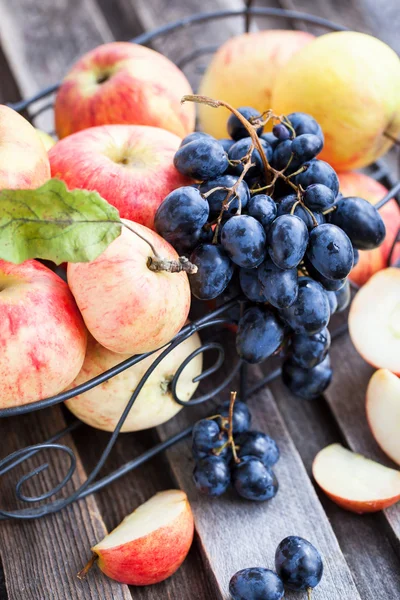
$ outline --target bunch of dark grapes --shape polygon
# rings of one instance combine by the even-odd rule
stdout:
[[[175,166],[181,173],[194,179],[196,183],[171,192],[158,209],[155,220],[155,229],[198,269],[189,276],[193,295],[200,300],[220,299],[227,295],[228,286],[238,282],[247,304],[238,326],[236,345],[239,356],[248,363],[258,363],[283,350],[285,355],[282,371],[283,381],[293,393],[303,398],[316,398],[327,388],[332,376],[329,354],[330,336],[327,327],[331,314],[345,309],[350,300],[349,273],[357,261],[358,249],[369,250],[381,244],[385,236],[385,225],[374,205],[358,197],[341,197],[337,173],[329,164],[317,158],[323,147],[324,137],[320,126],[310,115],[298,112],[277,118],[270,110],[261,115],[254,108],[242,107],[228,118],[227,129],[231,139],[218,140],[207,134],[196,132],[184,138],[175,156]],[[266,122],[274,123],[272,132],[262,133]]]
[[[196,487],[200,492],[209,496],[219,496],[226,492],[231,485],[241,497],[255,501],[264,501],[273,498],[278,490],[278,481],[271,467],[279,460],[279,450],[275,441],[267,435],[258,431],[250,430],[251,420],[251,415],[246,403],[236,401],[236,392],[231,392],[231,400],[221,405],[219,414],[207,419],[202,419],[195,424],[192,435],[192,451],[195,462],[193,477]]]

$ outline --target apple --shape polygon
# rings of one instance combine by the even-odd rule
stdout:
[[[251,106],[262,112],[272,107],[271,102],[272,91],[277,74],[286,62],[301,48],[316,37],[307,32],[284,30],[270,30],[247,33],[233,37],[223,44],[215,54],[201,81],[199,93],[217,99],[226,101],[236,108],[243,106]],[[202,130],[218,138],[223,138],[227,136],[226,122],[231,112],[224,108],[214,109],[205,105],[200,104],[198,109],[200,123]]]
[[[384,154],[391,146],[400,133],[400,60],[396,53],[386,44],[370,35],[356,32],[344,31],[322,35],[303,48],[286,63],[278,74],[273,91],[272,106],[275,112],[286,114],[297,111],[311,114],[320,124],[325,135],[325,145],[319,157],[329,163],[337,170],[350,170],[368,165]]]
[[[181,70],[165,56],[144,46],[126,42],[112,42],[98,47],[85,54],[72,68],[63,81],[58,91],[55,102],[55,120],[58,137],[63,138],[75,132],[95,126],[110,124],[129,124],[148,125],[163,128],[182,137],[193,131],[195,123],[195,107],[191,105],[180,105],[182,96],[193,93],[190,84]]]
[[[368,363],[377,368],[386,368],[400,376],[400,268],[387,268],[373,275],[369,280],[356,294],[351,305],[348,322],[350,335],[353,343],[358,352]]]
[[[400,465],[400,379],[395,375],[386,369],[380,369],[374,373],[370,380],[367,390],[366,401],[366,408],[367,418],[371,431],[382,450],[395,462]]]
[[[400,209],[395,199],[392,199],[379,210],[380,214],[385,224],[386,230],[386,236],[384,241],[378,248],[368,251],[359,251],[359,262],[353,269],[350,275],[350,279],[358,285],[361,286],[376,272],[387,267],[390,253],[400,227]],[[387,188],[371,177],[362,173],[350,171],[338,173],[341,191],[345,197],[350,197],[357,196],[365,199],[374,204],[381,200],[388,192]],[[400,244],[396,244],[391,260],[394,264],[400,257]]]
[[[180,490],[169,490],[158,493],[125,518],[118,527],[92,548],[94,556],[78,575],[82,579],[95,561],[104,574],[121,583],[138,586],[152,585],[161,582],[174,574],[184,561],[192,544],[194,533],[194,522],[192,512],[186,494]]]
[[[0,409],[12,407],[43,399],[61,392],[70,385],[81,369],[84,360],[86,347],[86,329],[67,284],[47,267],[34,260],[30,260],[18,265],[0,260],[0,376],[1,380]]]
[[[174,416],[184,407],[174,400],[169,384],[177,370],[188,356],[202,345],[199,335],[195,333],[170,352],[153,371],[145,383],[120,431],[125,432],[139,431],[160,425]],[[67,401],[66,405],[73,414],[88,425],[110,432],[114,430],[131,396],[147,370],[162,351],[158,351],[116,376],[90,390]],[[83,383],[113,367],[124,360],[128,359],[130,355],[117,354],[103,347],[91,337],[89,337],[85,360],[80,372],[74,381],[72,387]],[[183,370],[178,380],[177,391],[178,398],[183,401],[189,401],[199,384],[192,381],[202,373],[202,353],[191,360]]]
[[[36,128],[36,133],[37,133],[43,144],[47,152],[55,145],[56,141],[52,136],[40,129]]]
[[[400,500],[400,472],[384,466],[357,453],[351,451],[336,443],[326,447],[318,453],[314,460],[312,467],[313,476],[318,484],[329,497],[333,501],[344,509],[361,514],[369,512],[376,512],[394,504]]]
[[[0,189],[35,189],[44,184],[50,177],[50,168],[48,156],[40,138],[35,129],[27,120],[14,110],[4,105],[0,105]]]
[[[125,222],[133,231],[123,227],[121,235],[113,241],[99,257],[88,263],[69,263],[67,270],[68,283],[89,331],[99,343],[114,352],[133,355],[156,350],[169,342],[179,331],[186,321],[190,306],[190,286],[186,272],[153,271],[149,267],[149,260],[153,255],[151,248],[140,236],[149,241],[160,256],[168,260],[175,260],[179,257],[173,247],[153,231],[139,224],[125,220]]]
[[[70,189],[82,189],[95,190],[105,199],[119,210],[121,217],[133,220],[153,229],[155,212],[165,197],[173,190],[183,185],[187,185],[190,181],[178,172],[173,163],[173,159],[181,141],[179,137],[167,131],[154,127],[134,125],[109,125],[92,128],[72,135],[56,143],[49,153],[52,176],[64,181]]]

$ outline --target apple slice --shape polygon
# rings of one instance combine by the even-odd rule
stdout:
[[[375,274],[357,293],[352,303],[349,315],[349,330],[352,341],[360,355],[369,363],[377,368],[386,368],[400,376],[400,268],[388,268]]]
[[[400,465],[400,379],[395,375],[386,369],[380,369],[374,373],[370,380],[367,390],[366,401],[366,406],[367,418],[371,431],[377,442],[385,453],[394,461]]]
[[[338,444],[332,444],[320,451],[315,458],[312,467],[313,476],[318,484],[333,501],[346,510],[358,513],[374,512],[384,509],[400,500],[400,472],[386,467],[359,454],[351,451]]]
[[[139,586],[154,584],[162,581],[171,576],[180,566],[188,554],[194,536],[194,524],[192,512],[186,495],[182,490],[168,490],[157,494],[140,506],[123,520],[119,526],[110,533],[100,542],[92,548],[93,557],[82,571],[77,576],[82,579],[96,561],[100,569],[109,577],[121,583]]]

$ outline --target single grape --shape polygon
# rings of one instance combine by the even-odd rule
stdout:
[[[330,314],[332,315],[336,312],[338,304],[338,303],[335,291],[330,291],[326,290],[326,295],[327,295],[330,307]]]
[[[236,141],[249,136],[249,132],[239,119],[233,114],[231,114],[228,119],[227,124],[227,130],[229,135],[232,139]],[[252,119],[256,119],[261,117],[260,113],[254,108],[245,106],[237,109],[240,114],[244,117],[251,123]],[[256,129],[257,136],[262,133],[263,127],[261,126]]]
[[[325,185],[316,183],[317,184],[310,184],[305,191],[303,199],[305,205],[312,211],[321,212],[327,209],[332,206],[335,200],[335,196],[333,191]]]
[[[272,148],[273,149],[276,147],[279,142],[280,141],[276,138],[272,132],[268,132],[267,133],[263,133],[260,137],[269,144]]]
[[[233,600],[281,600],[284,595],[284,587],[282,582],[278,576],[272,571],[268,569],[257,567],[239,570],[231,579],[229,585],[229,593]]]
[[[212,137],[201,137],[179,148],[174,157],[174,165],[179,172],[193,179],[202,181],[215,178],[223,174],[229,166],[228,158],[226,153],[220,143]]]
[[[307,228],[303,220],[294,215],[283,215],[276,218],[270,227],[267,236],[267,245],[270,256],[272,260],[279,268],[286,269],[290,269],[295,267],[301,262],[307,247],[309,237]]]
[[[239,457],[254,456],[260,459],[266,467],[272,467],[279,460],[280,454],[278,446],[273,438],[259,431],[248,431],[236,438],[235,443],[239,446],[238,455]]]
[[[248,214],[253,217],[261,223],[265,230],[267,230],[272,222],[273,222],[277,215],[277,206],[274,200],[269,196],[265,194],[256,194],[251,197],[248,203],[247,210]]]
[[[228,215],[233,215],[237,213],[239,206],[239,199],[241,204],[241,208],[244,209],[247,205],[250,198],[250,192],[246,182],[242,181],[239,185],[235,194],[230,197],[229,202],[229,206],[226,211]],[[216,219],[219,215],[222,209],[222,205],[228,194],[228,190],[224,189],[219,189],[208,195],[206,199],[210,208],[209,217],[210,221]],[[204,194],[217,187],[232,188],[239,178],[236,176],[225,174],[216,179],[210,180],[201,184],[199,188],[201,194]]]
[[[232,470],[232,482],[236,491],[240,496],[252,501],[263,501],[268,500],[274,497],[278,490],[278,482],[272,470],[264,465],[262,461],[256,457],[252,456],[247,456],[242,458],[240,463],[235,465]]]
[[[316,157],[321,151],[323,146],[323,142],[319,136],[312,134],[303,134],[298,136],[293,140],[292,145],[292,150],[295,159],[301,163],[308,161]]]
[[[271,305],[279,309],[289,307],[296,300],[298,292],[298,276],[296,268],[288,269],[283,270],[276,266],[268,256],[263,263],[258,267],[257,272],[258,278],[262,285],[263,295]]]
[[[297,158],[293,156],[292,144],[292,140],[288,139],[279,143],[275,148],[270,162],[272,167],[280,171],[285,171],[285,173],[292,173],[300,167],[301,163]]]
[[[229,150],[228,155],[229,159],[238,161],[244,158],[248,153],[253,142],[250,137],[245,137],[236,142]],[[246,179],[249,178],[258,177],[263,173],[264,169],[262,160],[259,151],[255,148],[251,155],[251,162],[256,164],[248,170],[246,175]],[[264,139],[260,138],[260,142],[267,157],[268,161],[272,158],[272,148]],[[236,164],[233,171],[239,176],[243,170],[243,164]]]
[[[232,428],[233,434],[240,434],[247,431],[250,427],[251,423],[251,414],[249,409],[246,403],[238,401],[234,403],[232,423],[233,429]],[[222,404],[222,406],[218,410],[219,414],[225,417],[229,417],[230,405],[230,401],[228,400]]]
[[[204,138],[207,138],[215,140],[215,138],[209,134],[202,132],[198,132],[196,131],[191,133],[183,138],[181,143],[180,146],[181,147],[193,141],[197,141]]]
[[[318,333],[309,336],[305,334],[294,334],[291,341],[293,356],[293,361],[298,365],[304,369],[311,369],[324,360],[329,350],[331,342],[331,337],[328,329],[326,327]]]
[[[307,161],[303,166],[306,170],[300,173],[294,177],[295,182],[297,185],[301,185],[304,190],[312,184],[317,183],[322,184],[331,189],[336,197],[339,190],[339,181],[336,173],[332,167],[327,163],[321,160],[313,159],[311,161]]]
[[[250,216],[246,215],[238,215],[229,219],[222,228],[221,235],[221,243],[228,255],[234,263],[241,267],[248,268],[255,268],[264,260],[266,252],[266,235],[262,226],[257,220]]]
[[[336,204],[336,210],[330,214],[330,222],[341,228],[348,236],[355,247],[361,250],[368,250],[376,248],[382,243],[385,238],[386,232],[385,225],[377,209],[369,201],[356,197],[347,197],[339,200]]]
[[[277,573],[283,582],[284,586],[295,591],[302,591],[308,588],[315,588],[319,583],[323,574],[323,563],[319,552],[310,542],[298,536],[289,536],[282,540],[278,546],[275,555],[275,566]]]
[[[346,279],[336,280],[327,278],[320,273],[313,265],[308,258],[306,253],[304,257],[304,263],[308,273],[313,279],[317,281],[322,285],[325,290],[330,291],[336,291],[340,289],[345,285]]]
[[[225,290],[233,274],[234,266],[225,251],[220,245],[206,244],[202,244],[195,249],[190,256],[190,261],[199,268],[196,273],[189,275],[189,279],[192,293],[195,297],[201,300],[209,300],[217,297]]]
[[[358,264],[360,256],[359,251],[358,249],[353,246],[354,261],[353,268]]]
[[[303,399],[310,400],[317,398],[323,393],[330,383],[332,378],[332,368],[331,370],[329,355],[327,355],[324,360],[312,368],[308,369],[302,368],[291,358],[285,360],[282,366],[282,379],[284,383],[293,394]]]
[[[313,219],[309,212],[297,202],[297,198],[295,194],[290,194],[281,198],[278,204],[277,216],[280,216],[284,214],[290,214],[292,210],[294,204],[297,203],[293,214],[297,216],[303,220],[309,230],[312,230],[314,228],[315,224]],[[321,224],[325,222],[325,217],[320,213],[315,212],[314,216],[318,224]]]
[[[264,292],[263,287],[258,277],[258,268],[250,269],[245,269],[241,268],[239,272],[239,277],[241,289],[247,298],[253,302],[264,303],[268,301]]]
[[[192,445],[197,457],[202,458],[211,453],[213,449],[217,444],[221,432],[218,424],[215,420],[201,419],[194,426],[192,432]]]
[[[281,141],[287,140],[291,137],[291,133],[289,129],[282,123],[279,123],[273,126],[272,132],[275,137]]]
[[[293,127],[295,131],[297,136],[305,134],[312,134],[316,135],[321,138],[322,142],[324,141],[324,137],[320,126],[316,120],[310,115],[306,113],[296,112],[288,115],[288,119]]]
[[[341,288],[335,292],[337,299],[337,305],[336,312],[342,312],[347,308],[350,303],[351,299],[351,290],[350,285],[348,279],[342,288]]]
[[[255,306],[246,310],[239,322],[236,339],[236,347],[239,357],[252,364],[261,362],[273,354],[282,344],[284,337],[284,330],[283,326],[276,316],[270,310]]]
[[[218,140],[224,149],[227,154],[229,150],[235,142],[234,141],[234,140],[227,138],[223,138],[225,139],[220,139]]]
[[[227,463],[221,456],[208,456],[198,461],[194,469],[193,478],[197,489],[202,493],[209,496],[220,496],[226,491],[229,486],[231,477],[229,465]]]
[[[309,239],[309,245],[307,251],[307,257],[316,269],[325,277],[329,279],[343,279],[347,277],[353,267],[354,256],[353,253],[353,247],[349,238],[343,230],[336,226],[329,223],[325,223],[315,228],[310,232]]]
[[[329,322],[330,314],[329,302],[325,292],[321,285],[308,277],[300,277],[298,295],[296,300],[290,307],[281,309],[280,313],[291,328],[297,333],[304,333],[310,335],[317,333],[325,328]]]

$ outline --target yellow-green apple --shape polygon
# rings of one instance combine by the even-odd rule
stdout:
[[[0,189],[35,189],[44,184],[50,177],[50,168],[48,156],[40,138],[35,129],[27,120],[14,110],[4,105],[0,105]]]
[[[173,399],[170,384],[177,370],[188,356],[201,346],[200,336],[196,333],[170,352],[155,369],[146,381],[124,423],[121,432],[137,431],[160,425],[176,415],[183,407]],[[158,351],[116,376],[90,390],[67,401],[66,404],[73,414],[90,426],[109,431],[114,430],[133,392],[148,369],[162,351]],[[89,337],[85,360],[81,370],[72,385],[75,386],[85,382],[113,367],[130,356],[117,354],[103,347],[91,337]],[[177,387],[177,397],[183,401],[189,401],[198,386],[193,380],[202,373],[202,353],[192,359],[179,376]]]
[[[174,574],[184,561],[192,544],[194,532],[194,522],[191,508],[185,493],[179,490],[169,490],[158,493],[125,518],[118,527],[92,548],[94,554],[92,559],[78,575],[82,579],[95,561],[104,574],[121,583],[138,586],[152,585],[161,582]]]
[[[400,376],[400,268],[387,268],[373,275],[369,280],[356,294],[351,305],[348,324],[350,336],[355,347],[361,356],[374,367],[388,369]]]
[[[62,391],[69,386],[80,370],[84,361],[86,346],[86,329],[67,284],[53,272],[37,261],[30,260],[18,265],[0,260],[0,375],[1,381],[0,408],[15,406],[46,398]]]
[[[56,141],[52,136],[40,129],[36,128],[36,131],[42,142],[47,152],[55,145]]]
[[[319,157],[328,162],[337,170],[346,170],[363,167],[371,163],[386,152],[400,133],[400,60],[397,54],[386,44],[372,36],[356,32],[347,31],[330,33],[317,38],[293,56],[279,72],[273,89],[272,106],[275,112],[286,114],[297,111],[311,114],[320,124],[325,136],[325,146]]]
[[[193,131],[195,122],[195,109],[193,105],[181,105],[181,96],[192,93],[191,87],[182,71],[167,58],[160,53],[140,45],[124,42],[115,42],[102,45],[84,55],[72,68],[61,84],[56,97],[55,106],[55,119],[57,135],[61,138],[83,129],[106,124],[134,124],[155,126],[168,130],[182,137]]]
[[[86,263],[69,263],[67,270],[68,282],[89,331],[98,342],[114,352],[133,355],[158,349],[169,342],[179,331],[186,321],[190,306],[190,288],[188,278],[185,272],[152,271],[149,263],[154,254],[145,239],[150,242],[159,256],[168,260],[178,260],[178,255],[171,245],[153,231],[136,223],[126,220],[124,221],[133,231],[123,227],[121,235],[113,241],[103,253],[93,261]]]
[[[398,231],[400,227],[400,209],[395,199],[392,199],[379,210],[380,214],[385,224],[386,230],[386,236],[384,241],[379,247],[369,251],[359,251],[359,262],[351,272],[350,277],[357,285],[361,286],[376,272],[383,269],[388,266],[388,261],[391,250]],[[341,191],[345,197],[352,197],[357,196],[365,199],[374,204],[381,200],[388,192],[387,188],[371,177],[362,173],[352,171],[338,173]],[[400,244],[396,244],[392,257],[393,264],[400,256]]]
[[[386,369],[380,369],[374,373],[370,380],[367,390],[366,399],[366,407],[367,419],[371,430],[376,440],[384,452],[394,461],[400,465],[400,379],[395,375]]]
[[[384,466],[357,453],[351,451],[338,444],[331,444],[319,452],[315,458],[312,467],[313,476],[318,484],[333,501],[344,509],[361,514],[369,512],[376,512],[394,504],[400,500],[400,472]]]
[[[133,220],[153,229],[155,212],[167,194],[181,186],[187,184],[189,180],[180,174],[174,166],[173,157],[181,141],[179,137],[167,131],[154,127],[134,125],[110,125],[96,127],[74,134],[58,142],[49,152],[52,176],[64,180],[70,190],[79,188],[97,191],[105,199],[119,210],[121,217]]]
[[[290,57],[314,38],[313,34],[298,31],[282,30],[270,30],[242,34],[228,40],[215,54],[201,81],[199,93],[220,100],[224,100],[237,108],[243,106],[251,106],[262,112],[272,107],[271,102],[272,91],[277,74]],[[215,109],[201,104],[198,109],[201,128],[206,132],[218,138],[227,137],[226,123],[230,114],[228,110],[224,108]]]

